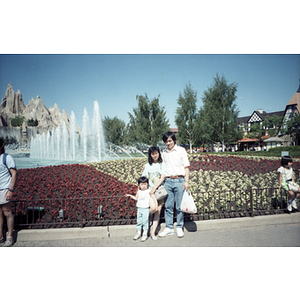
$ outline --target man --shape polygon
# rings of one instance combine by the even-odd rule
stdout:
[[[173,221],[174,203],[176,208],[177,217],[176,232],[178,237],[183,237],[184,235],[183,229],[184,221],[184,213],[180,209],[180,207],[184,191],[189,189],[189,162],[186,151],[185,149],[177,145],[176,144],[176,137],[174,133],[169,131],[163,135],[163,140],[167,148],[162,154],[163,161],[166,167],[165,180],[165,187],[168,193],[168,195],[165,201],[165,215],[166,227],[159,235],[160,237],[164,237],[168,235],[173,235],[174,233]],[[157,184],[159,186],[161,182]]]
[[[4,140],[0,137],[0,244],[4,243],[3,247],[4,246],[13,246],[13,235],[14,217],[11,208],[11,202],[13,195],[16,179],[17,174],[15,162],[11,156],[9,155],[6,156],[6,162],[4,165],[4,152],[5,154],[4,145]],[[6,239],[5,244],[4,242],[3,233],[4,217],[6,217],[8,230]]]

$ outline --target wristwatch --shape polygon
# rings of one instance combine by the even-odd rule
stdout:
[[[12,189],[8,189],[8,191],[13,192],[15,191]]]

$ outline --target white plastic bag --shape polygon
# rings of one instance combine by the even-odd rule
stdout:
[[[192,214],[197,212],[197,209],[192,196],[190,192],[185,190],[183,196],[181,204],[181,211]]]

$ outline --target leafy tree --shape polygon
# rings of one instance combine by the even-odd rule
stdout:
[[[253,138],[257,138],[258,140],[262,140],[262,137],[266,135],[275,136],[278,134],[282,121],[282,117],[281,117],[277,115],[272,115],[274,116],[266,116],[265,120],[260,123],[258,122],[252,124],[250,128],[250,132],[247,135],[248,137]]]
[[[260,122],[255,122],[250,125],[250,129],[247,135],[247,137],[252,138],[256,138],[260,140],[265,134],[265,130]]]
[[[214,84],[206,91],[204,91],[204,96],[202,97],[203,105],[199,111],[199,116],[195,125],[194,137],[197,137],[197,141],[202,140],[209,140],[212,142],[220,142],[224,148],[226,143],[234,142],[240,138],[241,138],[241,134],[237,129],[237,119],[239,111],[235,103],[237,88],[237,83],[228,83],[224,76],[220,77],[218,73],[214,79]]]
[[[290,120],[286,122],[286,123],[283,129],[284,130],[284,134],[287,134],[291,136],[297,146],[299,145],[300,131],[300,115],[298,114],[294,114]]]
[[[211,141],[209,134],[206,129],[207,126],[206,125],[205,114],[203,109],[200,109],[197,115],[196,119],[194,123],[193,132],[193,137],[194,143],[198,146],[203,146],[203,149],[206,147],[204,146],[212,143],[212,139]]]
[[[272,115],[274,116],[267,116],[263,122],[262,123],[263,128],[267,131],[265,133],[271,136],[277,136],[282,123],[282,117],[277,115]]]
[[[145,96],[137,95],[136,99],[138,102],[138,107],[133,109],[133,114],[128,112],[130,120],[129,123],[129,130],[128,135],[129,141],[134,142],[138,142],[143,143],[149,145],[155,145],[161,140],[162,136],[169,128],[169,121],[166,117],[166,112],[164,108],[159,105],[159,96],[155,98],[150,101],[146,93]]]
[[[186,86],[184,90],[183,95],[179,91],[179,97],[177,101],[179,107],[176,108],[175,122],[178,128],[178,138],[180,143],[185,144],[189,143],[191,148],[193,141],[192,142],[194,124],[197,114],[196,110],[197,110],[196,106],[197,98],[197,92],[193,90],[190,82]]]
[[[116,117],[112,118],[105,116],[103,122],[103,126],[104,132],[106,139],[106,141],[112,143],[116,145],[120,145],[124,144],[125,140],[126,129],[126,125],[124,121],[121,120]]]

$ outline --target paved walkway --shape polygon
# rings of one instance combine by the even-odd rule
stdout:
[[[146,242],[141,242],[141,240],[133,241],[133,237],[136,231],[135,225],[125,226],[98,227],[61,229],[23,230],[16,232],[16,240],[15,247],[212,247],[296,247],[300,246],[300,213],[298,213],[276,215],[228,219],[187,222],[184,229],[185,236],[179,239],[176,235],[159,238],[156,242],[149,238]],[[164,230],[165,224],[162,223],[160,230]]]

